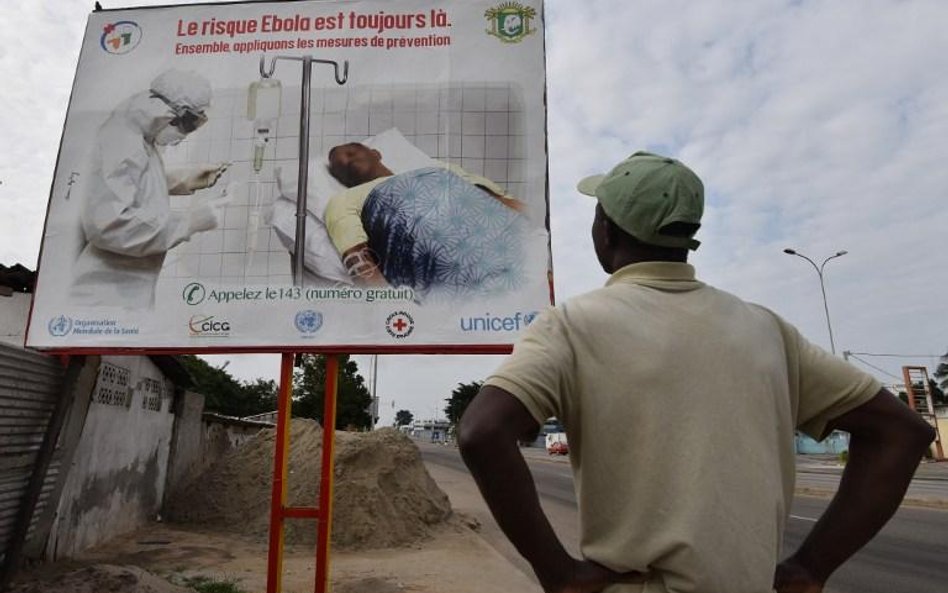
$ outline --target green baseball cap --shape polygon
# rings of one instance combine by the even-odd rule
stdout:
[[[692,237],[698,230],[703,212],[704,196],[703,184],[694,172],[678,160],[639,150],[618,164],[607,174],[590,176],[580,181],[577,188],[583,194],[596,197],[608,217],[623,230],[644,243],[666,247],[696,249],[701,243]]]

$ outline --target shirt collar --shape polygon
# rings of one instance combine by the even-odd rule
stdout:
[[[680,291],[689,291],[705,285],[696,279],[694,266],[686,263],[680,262],[649,261],[626,265],[612,274],[606,282],[606,287],[621,283],[641,284],[665,290]]]

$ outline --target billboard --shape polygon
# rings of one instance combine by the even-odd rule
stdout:
[[[27,346],[54,351],[172,350],[193,351],[343,349],[350,351],[487,351],[507,348],[551,298],[542,1],[402,0],[348,0],[219,4],[100,11],[90,14],[80,56],[49,204]]]

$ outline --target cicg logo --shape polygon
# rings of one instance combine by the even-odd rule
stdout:
[[[231,329],[231,325],[229,321],[217,319],[215,316],[195,315],[190,318],[188,326],[189,328],[189,333],[191,337],[224,337],[229,336]]]

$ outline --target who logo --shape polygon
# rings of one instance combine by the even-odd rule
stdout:
[[[119,21],[105,26],[100,40],[101,48],[108,53],[118,55],[127,54],[137,47],[142,38],[142,31],[138,24],[132,21]]]

